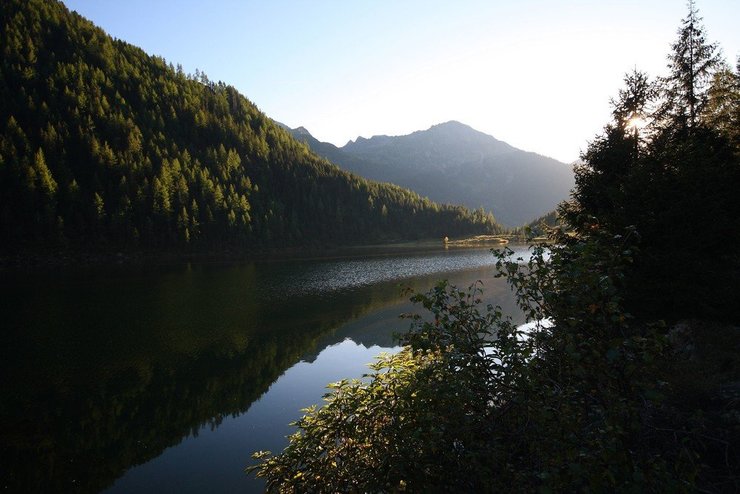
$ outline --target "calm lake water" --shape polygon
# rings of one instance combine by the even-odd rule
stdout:
[[[378,353],[398,351],[394,334],[408,329],[409,322],[398,318],[401,313],[419,311],[401,292],[401,285],[424,291],[444,277],[462,288],[480,279],[485,286],[485,298],[521,320],[506,282],[494,278],[494,256],[486,249],[441,250],[361,258],[183,265],[92,268],[28,274],[0,273],[0,383],[0,488],[10,492],[261,492],[263,483],[243,473],[255,450],[281,451],[301,408],[320,402],[327,383],[343,378],[360,377]]]

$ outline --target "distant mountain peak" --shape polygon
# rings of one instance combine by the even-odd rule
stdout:
[[[483,207],[492,211],[501,222],[510,226],[519,225],[553,210],[559,201],[566,199],[573,184],[572,167],[552,159],[521,150],[456,120],[450,120],[407,135],[391,137],[385,135],[368,138],[359,137],[338,150],[352,157],[352,162],[341,155],[334,156],[335,161],[347,169],[369,178],[385,182],[391,182],[411,189],[440,202],[461,203],[471,208]]]
[[[432,125],[429,130],[437,128],[443,129],[454,128],[461,128],[463,129],[476,130],[471,127],[463,123],[456,120],[452,120],[444,122],[438,124]]]
[[[448,131],[452,130],[461,131],[468,131],[478,133],[480,132],[467,125],[455,120],[448,121],[432,125],[428,129],[415,131],[409,134],[390,136],[386,134],[379,134],[368,137],[359,136],[355,139],[350,139],[344,146],[350,146],[356,144],[361,144],[371,142],[386,142],[393,139],[411,136],[437,131]]]
[[[428,133],[434,135],[447,135],[456,138],[464,138],[488,140],[488,141],[498,143],[507,147],[512,147],[502,141],[497,139],[489,134],[479,131],[468,125],[455,120],[452,120],[434,125],[425,131],[419,131],[414,134],[421,133]]]
[[[356,140],[351,140],[341,148],[347,152],[363,154],[373,149],[377,150],[390,146],[394,148],[398,146],[426,147],[441,152],[443,156],[447,151],[438,148],[447,148],[451,153],[453,148],[463,145],[478,148],[483,147],[487,149],[486,154],[495,154],[506,153],[517,150],[508,144],[458,121],[451,120],[446,122],[433,125],[425,130],[419,130],[409,134],[399,136],[377,135],[367,138],[360,136]],[[448,162],[457,160],[456,156],[445,156],[442,161]]]
[[[316,152],[345,169],[374,180],[394,183],[411,189],[438,202],[463,204],[470,208],[482,207],[493,211],[499,221],[510,226],[521,225],[554,209],[560,201],[566,199],[573,184],[572,167],[556,160],[521,150],[456,120],[451,120],[405,135],[399,136],[375,135],[369,138],[359,136],[341,148],[312,139],[309,144]],[[293,135],[308,141],[298,128],[292,131]]]
[[[313,137],[311,133],[304,127],[300,126],[291,130],[294,135]]]

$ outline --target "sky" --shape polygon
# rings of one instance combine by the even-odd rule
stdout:
[[[625,73],[637,68],[654,77],[665,74],[668,52],[687,9],[685,0],[463,0],[449,1],[425,0],[64,0],[65,4],[113,35],[182,67],[188,73],[203,70],[211,80],[233,85],[270,117],[292,127],[305,126],[317,139],[341,146],[358,136],[403,135],[453,119],[521,148],[568,162],[573,162],[610,119],[609,99],[619,91]],[[697,0],[709,41],[718,43],[732,67],[740,54],[740,0]]]

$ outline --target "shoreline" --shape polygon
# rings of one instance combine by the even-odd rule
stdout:
[[[175,250],[90,250],[76,249],[37,251],[25,253],[0,254],[0,271],[30,271],[61,268],[68,269],[101,266],[116,266],[158,264],[242,262],[246,261],[265,262],[302,260],[339,259],[357,257],[382,257],[414,252],[421,253],[452,249],[477,248],[504,246],[510,242],[514,243],[525,242],[525,239],[510,235],[478,235],[455,239],[431,239],[390,242],[385,242],[374,244],[352,244],[323,246],[319,245],[264,248],[239,251],[234,249],[191,251]]]

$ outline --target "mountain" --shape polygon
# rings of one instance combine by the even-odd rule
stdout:
[[[521,150],[461,123],[451,121],[404,136],[375,136],[368,139],[360,137],[340,148],[318,141],[302,128],[293,130],[293,135],[307,143],[314,151],[345,169],[370,179],[398,184],[438,202],[462,204],[470,208],[482,207],[493,212],[498,220],[509,226],[521,225],[554,209],[559,202],[567,198],[574,183],[573,173],[570,166],[553,159]]]
[[[375,183],[339,169],[290,136],[235,89],[197,72],[193,76],[121,40],[116,40],[59,2],[47,0],[6,0],[0,3],[0,168],[0,253],[28,252],[49,249],[80,248],[84,249],[227,250],[367,242],[426,237],[456,236],[500,230],[491,216],[456,206],[441,206],[399,187]]]
[[[364,176],[363,172],[367,169],[376,166],[367,160],[346,152],[342,149],[330,143],[320,141],[313,136],[306,128],[301,126],[293,129],[282,123],[277,124],[289,132],[294,138],[308,145],[311,150],[318,155],[339,166],[345,170],[351,171],[357,175]],[[383,180],[377,180],[382,182]]]

